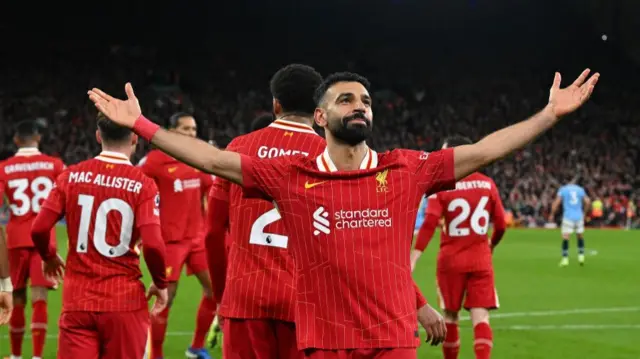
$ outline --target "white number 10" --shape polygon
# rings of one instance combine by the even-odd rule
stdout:
[[[459,208],[462,209],[461,213],[452,220],[449,225],[448,235],[452,237],[458,237],[467,236],[471,233],[469,228],[459,227],[461,223],[465,221],[469,217],[470,211],[470,205],[468,201],[462,198],[457,198],[450,202],[448,207],[448,211],[452,212]],[[472,231],[479,235],[484,235],[487,233],[489,225],[489,214],[485,208],[488,202],[488,196],[482,196],[471,217],[470,223]],[[480,220],[484,218],[484,224],[480,225]]]
[[[106,257],[118,257],[128,253],[132,237],[134,221],[134,212],[127,202],[116,198],[111,198],[102,202],[99,206],[97,210],[94,223],[93,242],[94,246],[99,253]],[[79,195],[78,199],[78,203],[82,209],[81,213],[76,250],[79,253],[86,253],[88,249],[88,235],[94,203],[95,197],[88,195]],[[116,247],[109,245],[106,241],[107,221],[107,217],[110,211],[117,211],[121,216],[121,225],[120,232],[119,243]]]

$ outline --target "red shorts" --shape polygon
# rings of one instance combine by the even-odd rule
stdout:
[[[204,271],[207,271],[208,267],[207,258],[204,242],[202,239],[189,239],[176,242],[170,242],[166,244],[167,262],[167,278],[169,282],[177,282],[181,275],[182,267],[186,264],[187,271],[187,275],[190,275]]]
[[[147,307],[137,311],[119,312],[63,312],[60,317],[59,324],[58,353],[58,359],[96,359],[100,358],[109,359],[113,358],[124,359],[140,359],[144,356],[149,326],[149,315]]]
[[[274,358],[283,359],[300,359],[304,358],[304,354],[297,349],[296,336],[294,323],[268,319],[241,319],[225,318],[223,324],[223,351],[225,359],[270,359]]]
[[[10,274],[14,289],[18,290],[26,288],[28,279],[31,287],[41,287],[54,288],[54,283],[46,279],[43,272],[43,262],[39,254],[35,248],[31,247],[22,247],[18,248],[9,249],[9,258]]]
[[[308,349],[304,351],[306,359],[417,359],[417,348],[389,348],[387,349],[359,349],[337,350]]]
[[[499,305],[498,295],[495,288],[494,275],[493,269],[488,271],[468,272],[457,272],[437,271],[437,288],[440,301],[440,307],[447,310],[457,312],[461,309],[463,299],[464,297],[464,308],[468,310],[472,308],[498,309]]]

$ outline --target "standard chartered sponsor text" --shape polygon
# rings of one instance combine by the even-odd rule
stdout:
[[[392,227],[392,218],[389,217],[389,208],[379,209],[368,208],[361,210],[342,210],[334,212],[335,228],[339,230],[348,229],[372,228],[381,227]]]

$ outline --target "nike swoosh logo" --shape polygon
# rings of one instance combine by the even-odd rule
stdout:
[[[171,167],[173,168],[169,168],[168,171],[170,173],[172,173],[176,171],[177,169],[177,167]]]
[[[304,184],[305,189],[309,189],[324,183],[327,181],[321,181],[323,182],[319,182],[313,183],[305,182],[305,186]]]

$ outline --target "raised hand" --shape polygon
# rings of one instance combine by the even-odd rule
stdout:
[[[133,128],[135,122],[141,114],[141,109],[138,100],[135,95],[132,87],[130,83],[125,84],[125,91],[127,95],[127,100],[120,100],[113,97],[97,88],[94,88],[88,92],[89,97],[94,103],[97,109],[115,123],[128,128]]]
[[[549,104],[551,105],[556,116],[559,117],[566,115],[574,111],[585,103],[589,99],[600,76],[600,74],[596,73],[587,80],[587,78],[590,72],[590,69],[585,69],[579,77],[569,86],[563,89],[560,88],[561,80],[561,74],[556,72],[553,84],[550,90]]]

